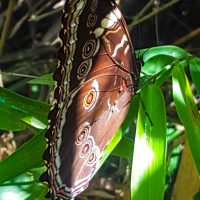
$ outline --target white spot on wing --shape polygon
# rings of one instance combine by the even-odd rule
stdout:
[[[122,17],[122,15],[119,9],[117,7],[115,10],[115,14],[117,15],[118,19],[121,19]]]
[[[111,12],[111,13],[106,15],[106,19],[107,18],[115,22],[117,22],[118,19],[117,18],[113,12]]]
[[[95,29],[93,33],[94,33],[96,38],[100,37],[103,33],[104,31],[104,29],[100,27],[99,27]]]
[[[117,76],[115,76],[114,87],[116,86],[117,82]]]
[[[112,106],[111,107],[109,110],[108,120],[109,120],[113,113],[116,112],[118,113],[120,111],[116,105],[116,104]]]
[[[127,45],[124,51],[125,56],[130,49],[129,45]]]
[[[125,34],[124,34],[121,40],[121,42],[117,45],[116,45],[113,55],[112,53],[112,57],[115,57],[117,53],[118,49],[121,49],[119,48],[123,47],[124,44],[127,40],[128,42],[128,40]]]
[[[101,26],[104,28],[111,28],[115,23],[115,22],[109,19],[105,18],[101,21]]]
[[[99,91],[99,85],[96,79],[95,79],[92,84],[92,86],[97,90],[95,91]]]
[[[108,99],[107,104],[110,111],[111,106],[110,101],[110,99]]]

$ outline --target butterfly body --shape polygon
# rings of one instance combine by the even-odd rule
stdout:
[[[49,126],[46,134],[48,146],[43,156],[47,163],[47,171],[42,175],[41,180],[48,182],[49,187],[49,191],[48,195],[53,199],[59,198],[64,199],[72,199],[86,189],[94,173],[96,164],[101,158],[103,151],[123,121],[127,113],[133,90],[132,85],[138,85],[138,70],[133,68],[133,62],[132,57],[133,50],[123,17],[117,6],[113,2],[106,0],[67,0],[62,20],[62,29],[60,33],[62,44],[58,54],[58,65],[54,75],[56,86],[54,93],[54,104],[49,114]]]

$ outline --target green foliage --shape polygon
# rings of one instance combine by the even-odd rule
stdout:
[[[1,115],[0,120],[0,129],[17,131],[25,129],[28,125],[32,126],[35,128],[41,129],[45,129],[47,125],[47,115],[49,111],[50,106],[48,104],[27,98],[13,92],[7,89],[0,87],[0,111]]]
[[[46,85],[52,86],[54,83],[52,76],[54,74],[51,73],[31,80],[27,83],[33,84],[37,84]]]
[[[178,160],[172,160],[170,168],[166,170],[166,143],[172,140],[177,136],[177,132],[173,130],[173,136],[166,135],[170,132],[167,128],[166,111],[165,103],[161,88],[162,84],[171,79],[168,78],[172,77],[173,96],[177,113],[182,124],[184,125],[189,143],[198,171],[200,172],[200,151],[198,150],[200,145],[200,119],[199,112],[195,104],[188,80],[184,71],[185,67],[189,66],[193,83],[195,84],[198,95],[200,91],[200,59],[193,56],[184,50],[174,46],[161,46],[138,52],[143,57],[145,64],[142,69],[141,78],[141,86],[131,103],[129,112],[125,121],[105,150],[102,159],[98,164],[98,170],[111,152],[113,155],[132,160],[131,195],[134,200],[159,200],[163,198],[165,189],[165,182],[166,172],[173,173]],[[2,195],[12,187],[13,192],[19,190],[25,192],[17,199],[36,199],[35,196],[42,200],[46,190],[45,187],[38,182],[38,177],[44,169],[43,165],[42,156],[45,146],[44,132],[47,126],[47,116],[50,106],[45,103],[23,97],[4,88],[0,88],[0,129],[17,131],[32,127],[37,134],[22,146],[15,152],[4,160],[0,162],[0,184],[1,188],[0,193]],[[43,84],[52,85],[52,74],[30,81],[31,84]],[[31,192],[31,197],[27,195],[30,188],[34,188]],[[137,117],[137,124],[134,123]],[[5,200],[1,195],[0,199]]]
[[[0,191],[0,199],[4,200],[5,199],[20,200],[24,199],[29,200],[37,199],[38,200],[44,200],[44,197],[47,192],[47,188],[43,185],[38,182],[39,177],[44,169],[45,168],[40,167],[39,168],[31,169],[30,171],[30,169],[16,177],[8,181],[3,184],[1,184]]]
[[[200,141],[200,115],[198,110],[195,104],[189,83],[185,74],[182,68],[178,65],[174,68],[172,77],[173,83],[173,95],[177,112],[181,121],[183,124],[185,128],[190,147],[191,150],[199,173],[200,175],[200,153],[199,149]]]
[[[194,196],[193,200],[200,200],[200,192],[199,192]]]
[[[30,169],[40,166],[42,166],[43,162],[42,157],[42,152],[44,151],[45,147],[45,142],[44,133],[41,133],[36,136],[33,137],[33,138],[23,145],[14,153],[8,157],[4,160],[0,162],[0,170],[1,174],[0,179],[0,183],[1,185],[4,181],[8,181],[11,180],[22,173],[23,173]],[[14,165],[14,169],[13,171],[13,167]]]
[[[200,60],[199,58],[195,58],[195,57],[191,59],[190,64],[190,71],[192,78],[193,81],[196,87],[196,89],[198,93],[199,96],[200,94],[200,80],[199,82],[200,78]]]
[[[161,90],[158,86],[154,85],[150,85],[141,91],[141,96],[144,101],[145,109],[149,116],[144,112],[144,108],[141,104],[139,109],[135,142],[132,167],[131,185],[131,189],[132,199],[137,200],[144,199],[142,200],[151,199],[158,200],[163,199],[164,191],[166,163],[165,164],[166,144],[166,116],[164,102],[164,98],[162,94]],[[150,123],[150,118],[151,120],[153,124]]]

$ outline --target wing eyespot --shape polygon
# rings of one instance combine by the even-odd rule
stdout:
[[[90,14],[89,15],[87,21],[87,27],[94,27],[96,25],[97,19],[97,15],[92,13]]]
[[[89,152],[92,147],[92,141],[91,140],[87,140],[80,152],[80,157],[82,158],[86,156]]]
[[[95,150],[93,150],[89,156],[88,159],[87,163],[88,165],[92,165],[97,162],[97,151]]]
[[[90,9],[92,12],[95,12],[98,6],[98,0],[93,0],[91,4]]]
[[[81,155],[86,155],[88,152],[90,148],[90,145],[89,144],[85,144],[83,148],[81,153],[83,154]]]
[[[90,132],[90,126],[87,126],[83,128],[78,136],[76,140],[76,144],[79,145],[83,143],[84,143]]]
[[[78,70],[77,71],[77,79],[80,80],[86,77],[90,70],[92,66],[92,59],[87,59],[89,60],[84,60],[79,66]]]
[[[97,40],[93,39],[91,39],[87,41],[83,47],[82,51],[82,55],[83,59],[87,59],[93,57],[96,53],[96,49],[97,51],[99,44],[98,46]]]
[[[94,90],[92,90],[88,92],[84,98],[84,100],[83,104],[86,110],[87,109],[91,109],[95,104],[97,100],[97,92]]]

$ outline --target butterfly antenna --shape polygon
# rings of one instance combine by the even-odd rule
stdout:
[[[147,111],[146,107],[142,98],[140,94],[138,94],[140,102],[142,106],[143,110],[145,113],[145,114],[147,117],[151,126],[153,126],[153,123],[150,116]]]

